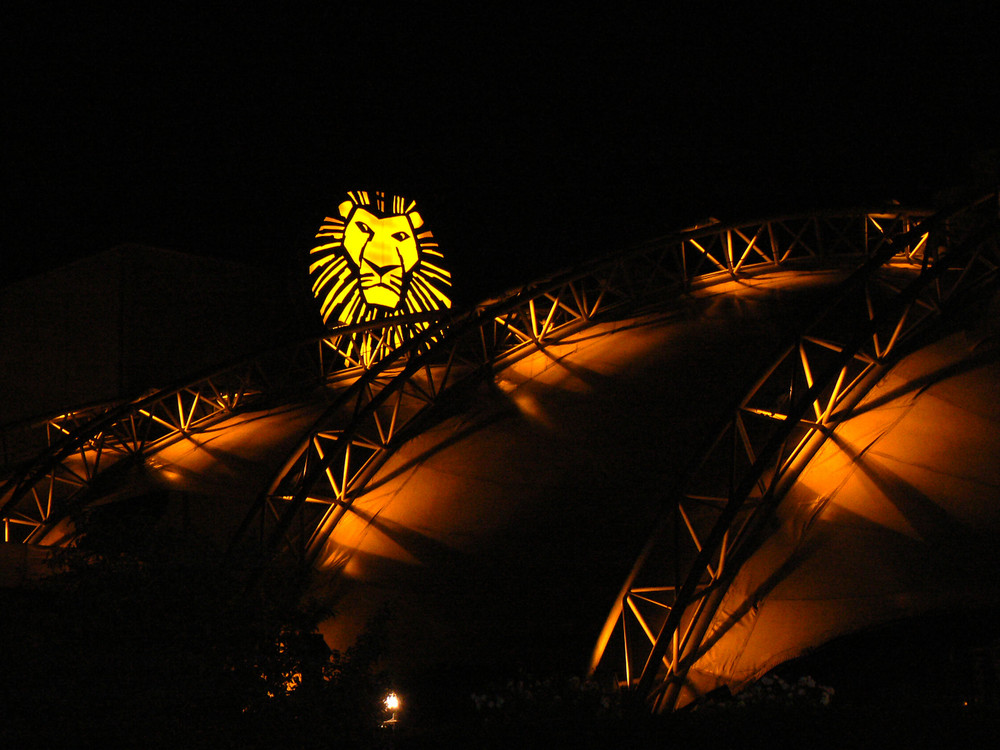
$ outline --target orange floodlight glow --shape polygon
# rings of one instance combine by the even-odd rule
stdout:
[[[424,228],[424,219],[416,209],[416,203],[400,196],[352,190],[338,207],[339,217],[326,217],[315,238],[321,242],[310,250],[311,260],[309,271],[313,278],[312,290],[319,303],[324,322],[330,325],[361,323],[415,313],[425,313],[450,308],[451,274],[440,265],[442,256],[431,231]],[[426,328],[425,324],[413,326],[417,331]]]
[[[398,720],[396,714],[397,710],[400,706],[400,701],[395,692],[390,692],[383,701],[384,705],[387,711],[391,712],[391,718],[388,719],[382,722],[382,728],[391,728],[394,730]]]

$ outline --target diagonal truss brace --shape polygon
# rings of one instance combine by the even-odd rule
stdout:
[[[988,196],[966,207],[931,218],[919,227],[881,246],[845,285],[843,293],[808,332],[788,347],[739,405],[667,507],[658,526],[640,554],[605,625],[592,658],[592,670],[602,662],[614,630],[622,634],[625,684],[649,700],[655,711],[673,708],[718,606],[743,561],[752,553],[768,518],[788,487],[838,422],[900,355],[901,343],[912,339],[970,287],[996,280],[997,265],[983,249],[996,250],[995,196]],[[919,273],[904,289],[880,283],[880,271],[900,259],[920,258]],[[836,321],[842,331],[845,315],[854,321],[850,340],[841,343],[824,332]],[[713,496],[699,493],[698,486],[720,476],[729,476],[728,487]],[[645,616],[639,611],[642,590],[661,594]],[[644,638],[629,637],[629,618],[637,625]],[[697,529],[688,513],[699,510],[700,525]],[[971,222],[973,227],[960,232],[952,228]],[[664,569],[663,554],[673,559]]]

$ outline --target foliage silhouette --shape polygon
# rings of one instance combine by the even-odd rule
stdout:
[[[156,509],[139,503],[127,511],[98,509],[76,520],[83,533],[76,544],[53,555],[53,573],[35,590],[0,591],[0,738],[27,746],[85,746],[94,743],[152,747],[366,747],[378,741],[383,681],[376,671],[386,618],[374,624],[348,653],[331,653],[315,628],[330,612],[303,598],[307,578],[302,571],[272,565],[250,592],[245,585],[248,560],[237,564],[205,538],[158,527]]]

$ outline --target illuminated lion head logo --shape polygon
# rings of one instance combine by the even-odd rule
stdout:
[[[327,216],[315,237],[322,242],[309,251],[313,259],[309,269],[314,278],[312,289],[320,303],[323,320],[349,324],[372,321],[377,319],[445,309],[451,306],[447,291],[451,285],[450,274],[439,265],[441,254],[431,232],[425,229],[423,219],[416,209],[416,202],[375,192],[373,202],[366,191],[353,191],[338,207],[339,218]]]

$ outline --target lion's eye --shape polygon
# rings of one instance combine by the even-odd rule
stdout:
[[[372,231],[368,225],[361,221],[355,221],[356,225],[365,233],[372,234]]]
[[[393,239],[394,239],[400,242],[404,241],[408,239],[410,235],[404,231],[400,231],[392,235]]]

